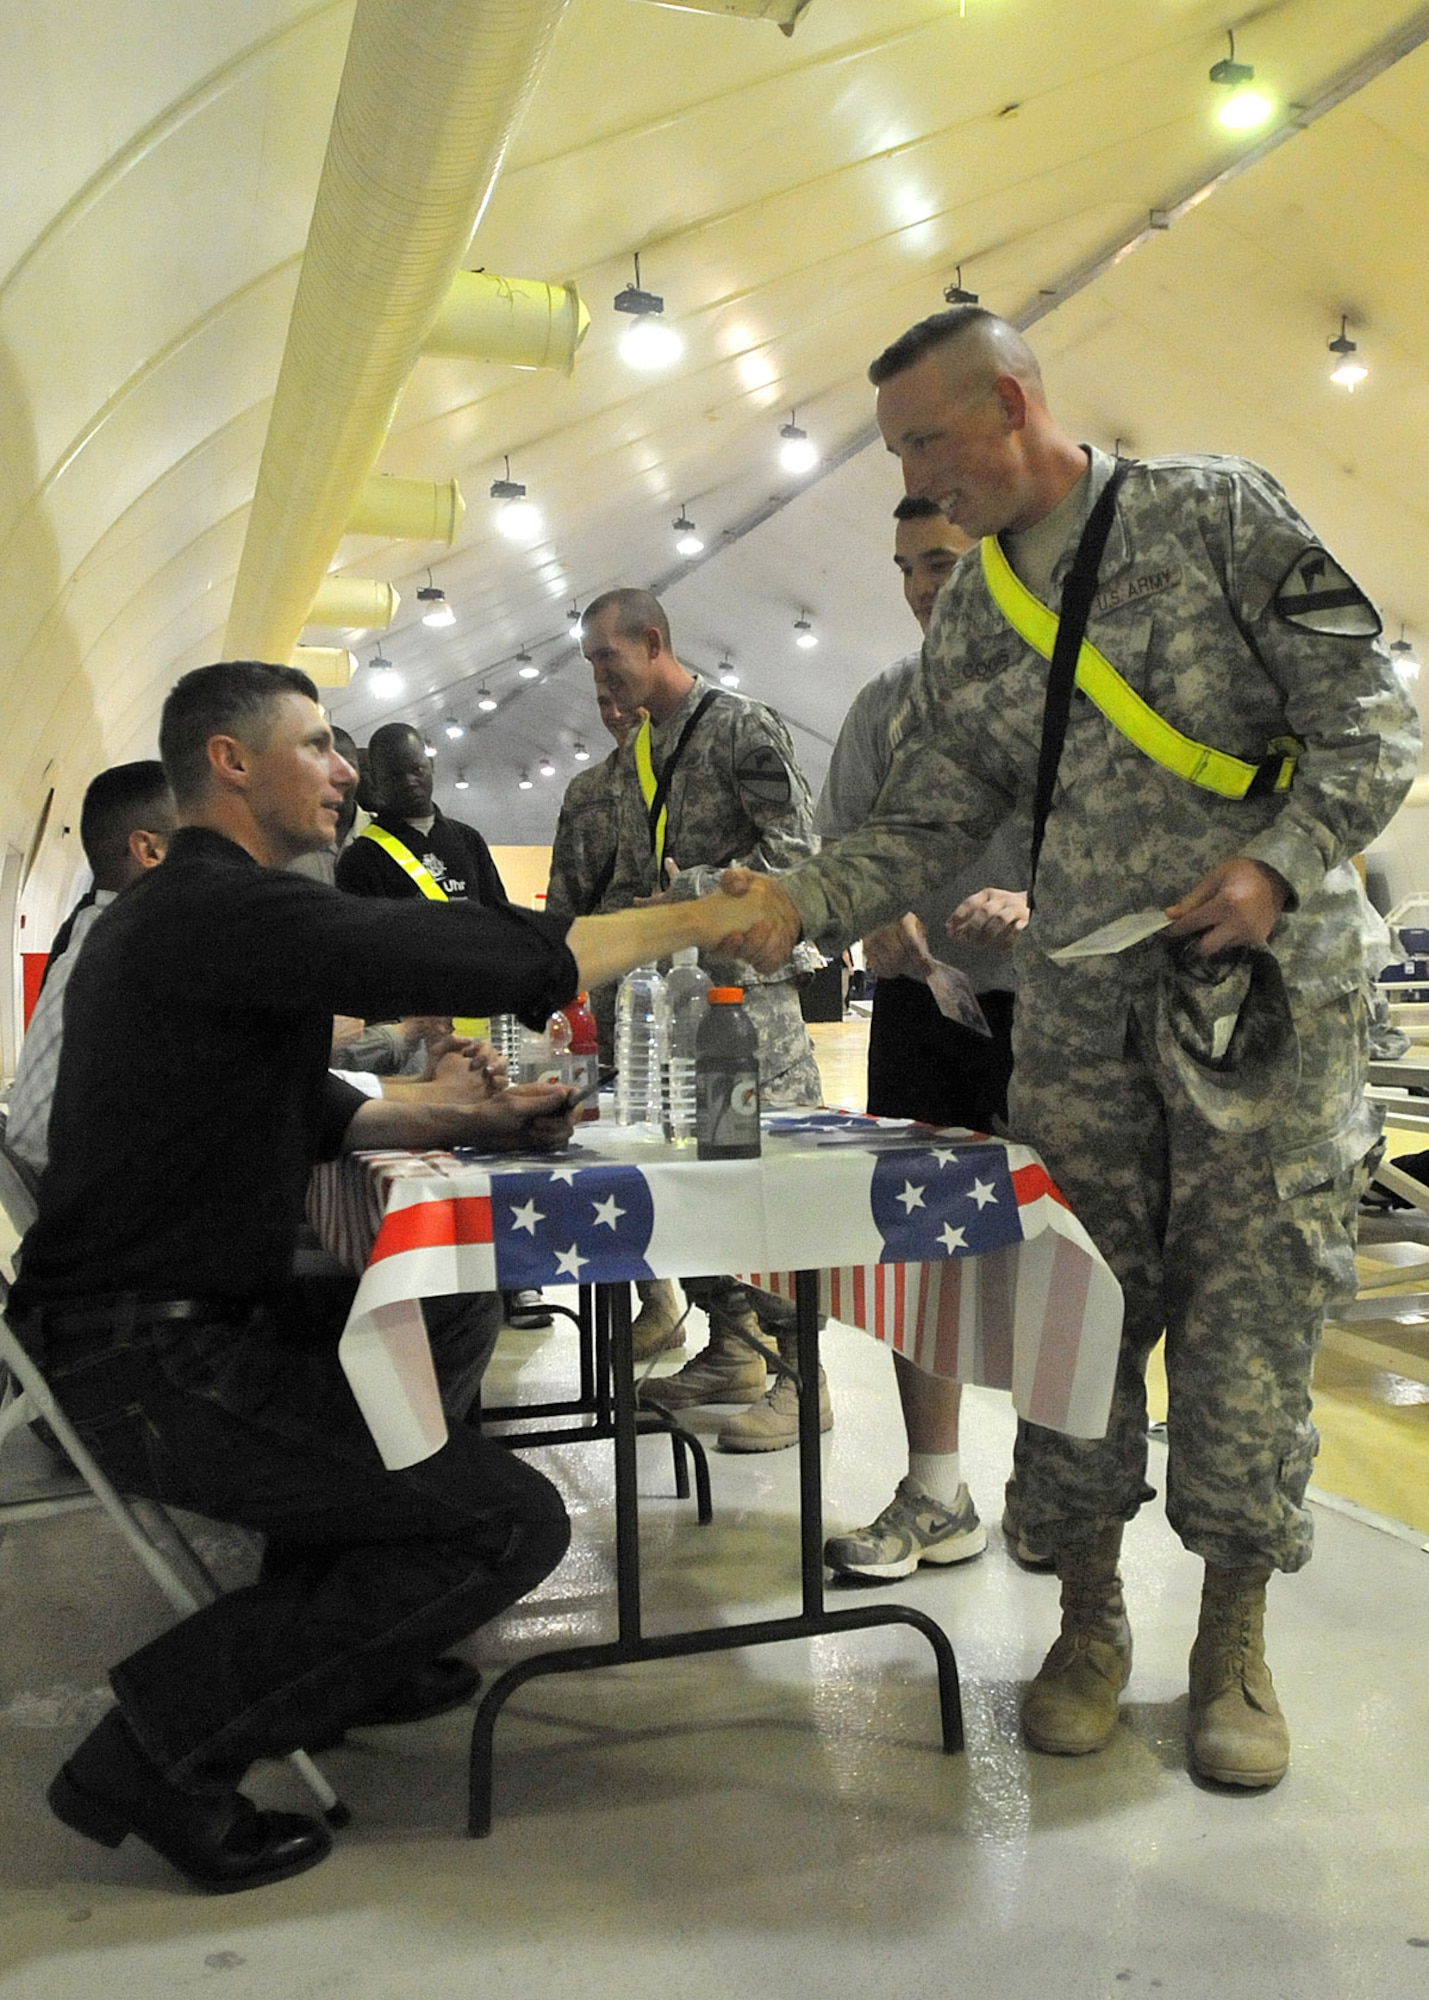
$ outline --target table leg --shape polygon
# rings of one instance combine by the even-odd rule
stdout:
[[[503,1703],[519,1686],[538,1676],[710,1652],[895,1624],[911,1626],[930,1641],[937,1665],[943,1752],[952,1755],[964,1746],[959,1680],[954,1651],[946,1635],[928,1615],[909,1607],[887,1602],[832,1610],[824,1605],[818,1374],[818,1280],[815,1272],[799,1272],[795,1285],[799,1388],[800,1530],[802,1610],[799,1615],[646,1638],[641,1633],[635,1406],[629,1289],[624,1285],[598,1287],[597,1326],[608,1316],[614,1407],[618,1641],[568,1648],[532,1656],[508,1669],[486,1690],[475,1714],[471,1745],[468,1831],[481,1838],[491,1831],[494,1727]]]
[[[617,1587],[619,1640],[622,1647],[638,1647],[641,1638],[640,1567],[636,1458],[636,1404],[629,1285],[602,1287],[609,1299],[611,1372],[613,1377]]]
[[[818,1275],[804,1270],[796,1275],[796,1330],[799,1377],[798,1393],[801,1565],[804,1615],[816,1618],[824,1613],[821,1457],[819,1424]]]

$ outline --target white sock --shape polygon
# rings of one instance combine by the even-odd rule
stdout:
[[[925,1493],[948,1508],[954,1508],[962,1481],[959,1452],[936,1454],[909,1451],[909,1477],[919,1485]]]

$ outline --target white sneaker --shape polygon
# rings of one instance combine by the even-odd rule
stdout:
[[[984,1551],[988,1539],[965,1484],[961,1485],[952,1509],[928,1495],[910,1476],[900,1482],[892,1500],[871,1525],[825,1541],[824,1563],[837,1574],[887,1581],[911,1575],[921,1563],[948,1565],[972,1559]]]

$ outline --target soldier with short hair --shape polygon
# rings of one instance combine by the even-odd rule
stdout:
[[[1289,1764],[1289,1737],[1263,1656],[1266,1580],[1307,1562],[1313,1528],[1303,1498],[1318,1439],[1310,1415],[1310,1373],[1326,1307],[1353,1290],[1354,1208],[1378,1122],[1363,1100],[1365,1004],[1355,853],[1373,840],[1400,803],[1416,770],[1419,721],[1381,641],[1379,617],[1265,471],[1240,459],[1180,456],[1121,464],[1076,442],[1050,414],[1035,357],[1014,328],[982,309],[959,307],[916,325],[872,364],[879,426],[911,492],[932,497],[983,549],[942,590],[889,779],[866,825],[793,875],[733,877],[766,920],[744,946],[763,962],[785,956],[799,933],[833,946],[893,917],[1012,812],[1032,821],[1057,612],[1089,522],[1108,522],[1052,787],[1031,922],[1020,943],[1010,1129],[1037,1149],[1121,1282],[1127,1311],[1109,1432],[1092,1442],[1021,1424],[1015,1466],[1023,1533],[1053,1550],[1062,1584],[1063,1630],[1023,1700],[1023,1730],[1038,1749],[1076,1755],[1111,1741],[1132,1657],[1117,1565],[1123,1526],[1140,1508],[1146,1457],[1145,1360],[1164,1329],[1169,1393],[1167,1515],[1205,1567],[1200,1623],[1190,1662],[1190,1764],[1202,1777],[1247,1788],[1275,1785]],[[1054,955],[1112,921],[1147,912],[1158,933],[1072,960]]]
[[[619,910],[661,891],[685,898],[717,887],[721,868],[731,862],[762,870],[788,869],[818,852],[812,800],[784,725],[771,709],[738,693],[704,686],[674,655],[668,620],[657,598],[645,589],[617,588],[595,599],[582,617],[582,650],[592,667],[597,691],[629,715],[643,709],[647,718],[617,754],[616,856],[599,908]],[[722,1278],[685,1280],[685,1291],[710,1317],[710,1344],[675,1374],[644,1385],[644,1399],[667,1410],[707,1403],[750,1403],[753,1407],[723,1424],[718,1441],[725,1450],[771,1450],[797,1443],[797,1403],[791,1379],[781,1373],[767,1390],[765,1364],[758,1347],[780,1339],[793,1357],[793,1309],[787,1303]],[[758,1030],[761,1095],[765,1106],[819,1103],[823,1090],[799,1003],[794,964],[787,953],[761,977],[728,960],[705,957],[716,983],[743,985],[746,1009]],[[833,1420],[821,1382],[821,1423],[826,1430]]]

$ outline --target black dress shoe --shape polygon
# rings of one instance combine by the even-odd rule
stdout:
[[[65,1824],[108,1847],[118,1847],[129,1832],[138,1835],[198,1887],[219,1894],[273,1883],[317,1865],[331,1849],[331,1836],[319,1822],[299,1814],[261,1811],[236,1789],[207,1794],[188,1792],[170,1783],[139,1746],[118,1708],[109,1712],[56,1776],[47,1794],[51,1808]]]
[[[553,1322],[551,1312],[546,1308],[540,1289],[528,1288],[505,1295],[505,1322],[509,1327],[519,1330],[536,1330],[550,1327]]]
[[[415,1670],[331,1730],[312,1737],[305,1747],[313,1754],[337,1747],[349,1728],[390,1726],[424,1720],[463,1705],[480,1689],[482,1677],[479,1668],[457,1657],[441,1657]]]

